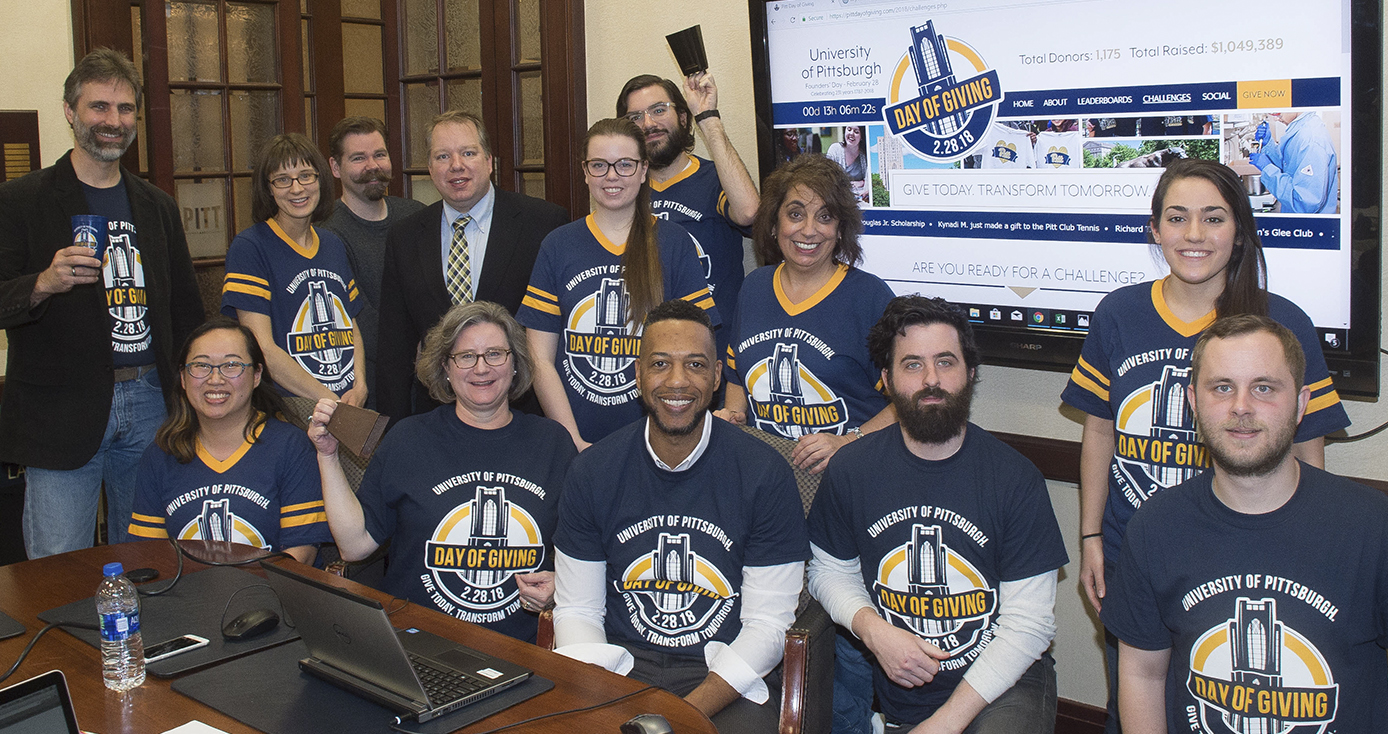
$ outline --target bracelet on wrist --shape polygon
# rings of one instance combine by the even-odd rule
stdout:
[[[1100,532],[1084,534],[1081,535],[1081,541],[1086,540],[1091,538],[1102,537],[1104,533]]]
[[[693,117],[696,123],[701,122],[707,119],[716,117],[721,118],[719,110],[715,108],[698,113]]]

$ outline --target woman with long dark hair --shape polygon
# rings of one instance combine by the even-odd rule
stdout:
[[[242,322],[255,334],[283,393],[313,398],[338,398],[357,406],[364,406],[367,394],[361,331],[354,319],[363,306],[342,241],[332,231],[312,226],[333,212],[333,189],[326,161],[316,147],[301,133],[275,135],[258,156],[252,181],[252,214],[258,223],[238,234],[228,249],[221,312]]]
[[[1293,451],[1299,459],[1321,468],[1324,463],[1324,436],[1350,424],[1333,386],[1315,330],[1309,318],[1292,302],[1266,290],[1266,264],[1249,201],[1237,174],[1218,162],[1186,158],[1167,167],[1154,192],[1147,240],[1160,251],[1171,273],[1161,280],[1124,287],[1109,293],[1097,307],[1078,363],[1061,399],[1088,414],[1083,429],[1080,475],[1082,560],[1080,581],[1096,611],[1100,610],[1129,518],[1150,495],[1191,478],[1209,465],[1184,394],[1189,381],[1190,354],[1199,334],[1219,317],[1243,314],[1268,315],[1297,334],[1306,356],[1305,385],[1311,389],[1311,400],[1296,435]],[[1117,727],[1116,642],[1109,635],[1110,723]]]
[[[832,143],[825,155],[844,169],[851,183],[854,195],[860,201],[867,202],[867,189],[866,182],[868,170],[867,148],[863,126],[848,126],[843,129],[843,141]]]
[[[707,310],[716,325],[720,322],[692,238],[679,226],[658,220],[652,215],[647,174],[649,162],[643,132],[627,118],[611,118],[594,123],[585,138],[583,168],[594,206],[589,216],[555,230],[544,239],[517,319],[529,329],[529,343],[535,358],[535,392],[546,414],[568,428],[579,450],[641,416],[640,401],[635,391],[635,364],[640,326],[649,310],[668,298],[683,298]]]
[[[230,541],[288,553],[303,563],[313,562],[317,543],[330,541],[312,448],[300,431],[274,417],[284,409],[282,399],[273,388],[262,351],[250,329],[228,318],[215,317],[192,331],[178,356],[181,389],[176,391],[169,415],[142,458],[129,532],[131,536]]]

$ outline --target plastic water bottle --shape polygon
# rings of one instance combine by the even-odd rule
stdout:
[[[122,563],[114,562],[103,566],[104,577],[97,590],[96,603],[100,624],[103,678],[107,688],[118,691],[127,691],[142,684],[145,679],[144,651],[140,629],[138,595],[132,583],[124,577]]]

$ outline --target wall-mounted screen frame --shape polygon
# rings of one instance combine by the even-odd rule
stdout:
[[[864,210],[864,266],[899,292],[940,295],[968,308],[988,363],[1068,371],[1075,363],[1095,305],[1109,290],[1166,276],[1165,261],[1147,240],[1151,192],[1165,165],[1181,156],[1220,160],[1240,175],[1254,209],[1269,265],[1268,288],[1300,305],[1314,323],[1340,393],[1375,398],[1379,391],[1381,254],[1383,13],[1382,0],[1270,0],[1259,5],[1171,0],[1158,11],[1116,0],[749,0],[761,176],[800,152],[819,151],[846,164]]]

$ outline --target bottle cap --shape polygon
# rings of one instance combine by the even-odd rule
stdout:
[[[120,576],[123,572],[123,565],[119,562],[106,563],[103,569],[103,573],[105,577]]]

